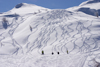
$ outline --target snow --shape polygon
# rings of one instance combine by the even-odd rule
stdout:
[[[87,1],[86,1],[80,4],[79,6],[83,6],[83,5],[96,3],[100,2],[100,0],[89,0]]]
[[[89,14],[89,12],[84,12],[88,9],[86,8],[97,10],[97,9],[100,10],[100,9],[98,6],[100,3],[98,2],[96,3],[91,3],[83,5],[70,8],[66,9],[53,9],[53,10],[42,7],[35,5],[25,3],[21,3],[17,5],[11,10],[0,15],[0,64],[1,62],[0,67],[95,67],[100,66],[100,30],[99,32],[100,24],[100,18],[94,15]],[[2,22],[2,18],[6,18],[7,22],[8,21],[7,25],[7,29],[4,28]],[[44,55],[42,55],[42,51],[44,51]],[[84,8],[84,10],[78,10],[81,9]],[[94,5],[96,6],[91,6],[89,5]],[[59,55],[56,53],[59,52]],[[52,56],[52,52],[54,53]],[[17,15],[19,16],[14,16]]]
[[[96,10],[100,9],[99,4],[100,6],[100,2],[98,2],[98,4],[97,2],[95,6],[95,3],[91,4],[88,4],[81,7],[88,7],[92,9],[96,9]],[[92,4],[92,8],[91,6]]]
[[[32,4],[22,3],[17,4],[13,9],[12,9],[8,11],[1,14],[0,15],[0,16],[9,15],[7,16],[16,14],[22,16],[24,15],[27,14],[29,15],[30,14],[34,14],[32,15],[45,12],[52,10],[47,8],[46,8]]]
[[[20,15],[31,14],[35,14],[48,11],[51,9],[49,9],[35,5],[25,3],[21,3],[17,5],[16,4],[15,8],[11,9],[13,10],[7,11],[13,14],[15,14],[15,13]],[[18,8],[16,8],[17,6]],[[20,7],[18,7],[18,6],[19,6]]]

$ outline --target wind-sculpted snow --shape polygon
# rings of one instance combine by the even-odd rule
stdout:
[[[35,14],[31,13],[23,15],[24,16],[20,15],[15,17],[9,17],[9,24],[7,29],[4,29],[1,23],[0,24],[0,64],[1,62],[0,67],[42,67],[95,67],[100,66],[100,54],[100,45],[99,47],[100,41],[99,43],[100,39],[100,21],[98,16],[98,18],[94,16],[88,15],[81,12],[73,12],[62,9],[55,9],[55,10],[44,12],[46,13]],[[44,55],[42,55],[42,51],[44,51]],[[59,52],[59,55],[56,53]],[[52,56],[52,52],[54,53]]]
[[[16,14],[12,14],[10,15],[6,15],[3,17],[16,17],[20,16]]]
[[[78,11],[80,11],[90,15],[95,16],[98,14],[100,17],[100,10],[93,9],[87,8],[83,8],[85,7],[78,9]],[[97,14],[96,15],[96,13],[97,13]]]
[[[91,4],[100,2],[100,0],[89,0],[85,2],[84,2],[81,4],[79,5],[82,6],[87,4]]]

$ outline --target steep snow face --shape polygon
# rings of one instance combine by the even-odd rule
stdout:
[[[52,11],[51,11],[47,13],[40,14],[36,16],[32,16],[28,18],[25,22],[20,25],[19,26],[15,31],[13,35],[14,39],[18,42],[16,43],[21,43],[19,44],[23,47],[23,45],[26,46],[28,46],[28,48],[22,48],[24,49],[23,50],[27,49],[25,50],[30,51],[37,47],[39,50],[40,48],[40,51],[45,48],[47,49],[48,45],[49,46],[51,47],[49,48],[52,53],[52,49],[54,45],[61,43],[59,41],[63,38],[61,37],[63,34],[63,30],[61,28],[63,24],[64,26],[64,21],[65,23],[67,18],[68,20],[67,16],[69,16],[73,13],[72,12],[64,10],[54,10]],[[33,27],[32,28],[32,32],[30,31],[29,26]],[[53,46],[53,41],[55,43]],[[22,34],[25,33],[24,35]],[[58,27],[58,31],[57,29]],[[51,44],[52,46],[50,46]],[[28,23],[29,22],[31,23]],[[55,29],[57,30],[54,30]]]
[[[92,17],[87,15],[83,13],[78,13],[65,10],[61,10],[59,9],[57,10],[53,10],[46,13],[42,13],[37,15],[30,15],[30,13],[27,17],[27,15],[21,18],[21,20],[20,24],[18,20],[14,18],[13,20],[13,24],[11,25],[12,29],[9,30],[9,34],[11,37],[8,36],[8,37],[13,39],[14,40],[10,41],[12,45],[14,44],[16,48],[20,48],[19,50],[15,48],[16,52],[20,52],[27,53],[34,50],[34,49],[38,49],[40,54],[41,50],[45,50],[45,53],[48,54],[53,51],[56,52],[58,51],[62,53],[62,52],[66,52],[67,49],[69,52],[70,53],[75,53],[79,52],[88,53],[94,51],[94,49],[98,49],[98,47],[96,47],[97,43],[99,40],[99,19],[95,19],[95,17]],[[87,48],[83,46],[85,45],[88,44],[90,49],[87,49]],[[4,39],[0,42],[4,43],[6,43],[2,41],[6,41],[6,37],[5,39]],[[32,28],[30,31],[30,27]],[[92,45],[90,44],[94,44],[94,46]],[[12,52],[8,52],[6,53],[10,53]],[[20,17],[17,18],[20,19]],[[13,51],[12,53],[14,53]],[[23,18],[25,19],[22,19]],[[8,41],[8,38],[7,39]],[[75,46],[76,45],[78,46]],[[88,51],[85,51],[86,50]]]
[[[42,7],[36,5],[24,3],[19,3],[21,4],[18,4],[15,6],[16,7],[11,10],[7,12],[11,14],[15,14],[24,15],[29,13],[32,14],[30,13],[35,14],[45,12],[50,10],[50,9]]]
[[[29,14],[22,16],[20,16],[13,18],[12,23],[10,24],[8,29],[0,29],[0,54],[3,55],[0,59],[1,59],[0,62],[3,64],[0,64],[1,67],[7,67],[6,64],[7,64],[11,67],[23,67],[23,66],[27,67],[31,66],[38,67],[44,67],[42,66],[51,67],[67,67],[65,66],[72,67],[90,67],[91,64],[91,67],[98,65],[99,65],[98,61],[100,56],[99,54],[100,54],[100,32],[99,27],[100,29],[100,21],[97,17],[85,14],[81,12],[73,12],[62,9],[57,9],[48,12],[34,15]],[[44,50],[45,55],[43,56],[41,56],[41,51]],[[53,51],[55,55],[51,56],[51,54]],[[57,55],[57,53],[58,52],[61,54]],[[5,55],[11,55],[9,56],[3,56]],[[65,59],[66,57],[67,59],[67,60]],[[6,61],[3,61],[4,60]],[[16,64],[17,63],[19,64]],[[62,64],[59,64],[60,63]]]

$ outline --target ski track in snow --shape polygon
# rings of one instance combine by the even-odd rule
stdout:
[[[49,15],[49,13],[39,18],[39,20],[32,21],[31,24],[32,28],[32,32],[27,35],[25,41],[27,41],[24,46],[17,41],[17,40],[13,38],[14,33],[19,26],[21,24],[30,17],[33,15],[28,14],[24,16],[17,17],[13,19],[11,24],[8,26],[10,26],[8,31],[7,29],[6,32],[0,33],[0,47],[2,47],[4,42],[5,43],[7,42],[3,41],[5,42],[2,41],[6,39],[6,36],[7,32],[8,34],[7,38],[8,37],[12,38],[11,39],[11,41],[7,43],[10,43],[11,43],[13,47],[17,48],[11,53],[14,55],[4,56],[0,55],[0,67],[77,67],[94,67],[90,64],[94,61],[91,59],[89,59],[88,62],[85,62],[89,57],[95,59],[93,58],[97,58],[100,52],[99,51],[100,49],[99,42],[100,44],[99,39],[100,41],[99,37],[100,37],[99,33],[95,33],[91,31],[98,30],[98,27],[96,28],[93,23],[97,22],[96,26],[100,21],[86,20],[81,19],[81,15],[80,17],[80,21],[78,17],[70,16],[71,15],[75,14],[70,12],[69,12],[65,10],[53,10],[55,11],[51,11]],[[32,56],[31,52],[33,52],[36,48],[37,50],[37,52],[41,55],[41,51],[44,50],[46,55],[37,57]],[[20,53],[20,52],[24,54],[26,53],[30,53],[27,57],[27,55],[18,56],[14,56],[16,55]],[[60,55],[55,55],[57,54],[51,55],[50,56],[51,52],[53,52],[55,53],[59,51],[60,53]],[[68,51],[69,54],[67,54],[67,49]],[[95,63],[94,65],[95,67],[96,63],[96,62],[93,63]],[[32,37],[36,37],[34,38],[32,40]],[[66,19],[64,22],[63,19]],[[86,23],[87,21],[88,23],[88,24]],[[19,21],[17,20],[20,19]],[[54,20],[57,19],[59,20]],[[73,19],[74,21],[71,20]],[[55,21],[50,21],[53,20]],[[49,49],[47,48],[50,47]],[[89,63],[90,61],[91,63]],[[59,14],[61,15],[58,15]]]

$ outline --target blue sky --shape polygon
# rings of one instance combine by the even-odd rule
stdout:
[[[26,3],[33,4],[44,7],[52,9],[65,9],[70,7],[77,6],[83,2],[88,0],[0,0],[0,12],[5,12],[11,10],[13,7],[19,3]]]

